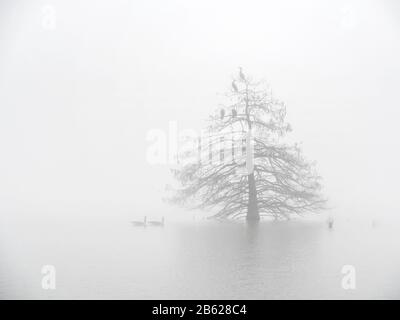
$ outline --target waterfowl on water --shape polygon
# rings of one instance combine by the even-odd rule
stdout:
[[[143,221],[132,221],[132,224],[135,226],[146,226],[146,221],[147,219],[145,215]]]
[[[161,221],[149,221],[148,224],[154,226],[164,226],[164,216],[163,218],[162,216]]]

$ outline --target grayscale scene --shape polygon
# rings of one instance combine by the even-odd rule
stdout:
[[[340,0],[188,1],[90,0],[72,1],[50,0],[0,0],[0,299],[400,299],[400,203],[399,198],[400,164],[400,2],[393,0]]]

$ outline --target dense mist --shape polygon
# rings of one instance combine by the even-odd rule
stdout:
[[[49,1],[2,0],[0,6],[0,255],[11,255],[19,238],[21,223],[30,221],[59,224],[68,219],[87,221],[102,219],[125,222],[147,215],[174,220],[186,220],[211,213],[192,212],[164,203],[165,186],[171,182],[171,163],[155,164],[148,161],[148,148],[152,146],[151,131],[162,130],[170,146],[175,138],[170,129],[175,123],[178,131],[203,129],[207,118],[218,106],[240,67],[256,78],[265,80],[275,97],[285,102],[287,109],[287,120],[293,128],[289,138],[300,143],[306,158],[316,162],[328,203],[321,217],[332,216],[339,221],[361,221],[368,225],[373,219],[386,226],[400,221],[398,190],[400,154],[400,97],[398,88],[400,81],[400,6],[395,0],[281,1],[139,1],[117,0]]]

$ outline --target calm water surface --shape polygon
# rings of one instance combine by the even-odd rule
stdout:
[[[336,223],[333,230],[328,229],[325,222],[317,221],[265,222],[256,227],[249,227],[243,224],[202,222],[180,223],[167,221],[163,228],[149,227],[145,228],[133,227],[128,221],[112,219],[101,219],[93,221],[80,221],[71,219],[60,221],[3,221],[0,230],[0,298],[35,299],[203,299],[319,299],[400,298],[400,244],[396,241],[399,230],[391,226],[378,226],[374,228],[367,224]],[[56,290],[42,290],[42,265],[54,265],[56,269]],[[356,290],[344,290],[341,285],[343,265],[353,265],[356,269]]]

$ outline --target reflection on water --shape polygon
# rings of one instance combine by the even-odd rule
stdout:
[[[0,298],[77,299],[89,298],[132,299],[192,299],[196,298],[215,299],[303,299],[342,298],[346,299],[363,298],[400,298],[399,246],[395,230],[388,229],[335,224],[335,228],[330,231],[325,222],[266,222],[254,226],[232,223],[167,223],[164,228],[134,228],[128,222],[99,220],[94,222],[70,221],[46,222],[9,222],[0,226]],[[42,290],[41,285],[41,267],[47,264],[56,266],[57,290]],[[343,265],[353,265],[356,269],[356,290],[344,290],[341,285]]]

